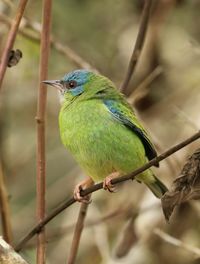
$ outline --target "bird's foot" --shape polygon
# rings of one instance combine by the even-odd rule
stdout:
[[[87,179],[81,182],[75,186],[73,195],[75,200],[79,202],[86,203],[91,203],[92,200],[90,199],[90,195],[85,196],[81,196],[81,191],[85,188],[89,187],[89,186],[93,185],[93,182],[91,178],[87,178]]]
[[[119,173],[118,172],[114,172],[112,173],[105,178],[103,182],[103,188],[104,190],[108,190],[110,192],[116,192],[116,188],[111,182],[111,180],[119,176]]]

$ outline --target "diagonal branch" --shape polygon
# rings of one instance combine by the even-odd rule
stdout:
[[[147,88],[159,75],[163,73],[163,70],[161,66],[157,66],[147,77],[143,80],[142,81],[138,86],[134,88],[128,98],[128,102],[133,105],[136,99],[136,97],[137,99],[139,94],[139,96],[143,95],[148,92]]]
[[[52,4],[51,0],[44,0],[43,2],[42,21],[43,19],[42,26],[41,40],[40,53],[40,64],[39,81],[38,96],[37,115],[36,119],[37,123],[37,187],[36,185],[37,191],[37,218],[38,222],[44,221],[45,216],[45,202],[46,180],[46,168],[45,145],[45,122],[46,102],[47,92],[45,84],[41,81],[47,79],[48,69],[48,62],[50,42],[51,13],[51,4]],[[45,251],[46,247],[45,242],[45,231],[43,227],[37,235],[37,264],[41,264],[45,263]]]
[[[116,178],[112,180],[112,184],[115,184],[123,182],[129,180],[133,180],[135,177],[137,175],[148,169],[159,162],[165,159],[179,150],[190,144],[196,140],[200,138],[200,131],[197,132],[197,133],[178,144],[172,147],[149,162],[143,166],[137,169],[133,172],[127,175]],[[44,226],[64,210],[76,202],[74,198],[73,197],[68,200],[62,204],[60,205],[53,211],[41,222],[31,229],[21,240],[16,246],[15,249],[16,251],[20,251],[26,243],[28,241],[37,233],[40,231],[43,226]],[[102,182],[97,184],[82,191],[81,194],[83,196],[90,194],[98,190],[103,188],[103,184]]]
[[[131,58],[129,64],[127,72],[124,80],[121,86],[121,92],[125,93],[126,91],[131,78],[136,66],[141,53],[145,38],[148,24],[150,13],[151,8],[152,0],[146,0],[144,6],[143,11],[141,17],[141,21],[139,30],[136,41]]]
[[[196,255],[196,256],[200,257],[200,248],[195,247],[185,243],[182,241],[168,234],[157,228],[154,230],[154,234],[156,234],[158,236],[164,241],[172,245],[183,249],[191,253]]]
[[[26,5],[28,0],[21,0],[19,4],[18,8],[16,12],[16,16],[11,25],[11,26],[6,43],[5,47],[3,51],[1,60],[0,69],[0,90],[2,85],[2,84],[5,73],[6,72],[7,64],[10,52],[12,48],[17,34],[18,28],[24,12]]]
[[[86,228],[90,228],[101,224],[105,222],[110,221],[114,218],[126,219],[127,220],[132,217],[133,213],[138,213],[138,215],[142,215],[151,210],[158,209],[162,206],[158,203],[153,203],[139,210],[139,212],[135,207],[134,210],[131,204],[129,204],[124,207],[124,203],[122,202],[118,207],[104,215],[98,218],[94,219],[89,219],[89,220],[85,222],[84,227]],[[65,236],[72,233],[73,229],[76,224],[77,223],[72,223],[68,225],[60,228],[60,229],[56,228],[50,232],[48,233],[47,238],[48,243],[50,243],[54,242],[57,238]],[[35,247],[35,245],[34,241],[29,241],[26,245],[26,249]]]
[[[56,51],[70,59],[72,63],[73,63],[78,67],[84,68],[86,69],[90,69],[96,72],[98,72],[99,71],[95,68],[88,62],[79,55],[72,49],[67,45],[62,44],[61,42],[57,41],[56,37],[52,35],[51,37],[51,41],[52,49],[53,47]],[[40,38],[39,34],[41,33],[40,31],[41,25],[38,23],[28,20],[24,18],[25,23],[24,23],[22,27],[19,28],[19,32],[22,36],[32,40],[32,41],[39,42]],[[10,26],[12,22],[7,16],[1,13],[0,14],[0,21],[5,24],[5,25]],[[32,32],[26,30],[26,25],[34,31]],[[37,26],[34,25],[37,24]]]

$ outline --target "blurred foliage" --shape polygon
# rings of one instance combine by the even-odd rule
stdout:
[[[159,152],[188,137],[200,127],[199,105],[200,67],[200,36],[199,19],[200,1],[196,0],[175,1],[171,0],[167,1],[161,0],[154,3],[148,34],[142,56],[130,86],[129,93],[143,81],[158,65],[162,67],[162,72],[149,85],[138,90],[135,95],[135,105],[142,120],[150,132]],[[128,254],[119,260],[116,251],[119,239],[123,234],[124,227],[132,214],[124,213],[97,224],[84,229],[77,261],[78,264],[103,263],[132,263],[141,264],[145,263],[164,264],[172,263],[181,264],[197,263],[193,255],[183,249],[177,248],[163,241],[153,233],[154,227],[160,227],[168,233],[182,240],[186,243],[200,247],[199,228],[200,208],[198,202],[191,202],[178,208],[169,225],[165,223],[160,207],[151,204],[159,203],[145,187],[135,182],[118,186],[119,191],[115,194],[110,194],[103,191],[98,192],[93,195],[93,202],[90,206],[87,219],[95,220],[113,211],[130,205],[131,213],[139,212],[133,224],[135,234],[138,240],[133,245]],[[4,168],[9,195],[11,210],[11,218],[16,243],[35,222],[35,207],[36,193],[35,188],[36,162],[35,158],[36,140],[35,118],[38,82],[39,54],[39,45],[18,34],[14,49],[22,49],[23,57],[16,67],[8,68],[4,82],[0,105],[1,110],[0,121],[0,153]],[[118,87],[123,80],[139,26],[139,20],[143,1],[137,0],[133,1],[107,0],[98,1],[84,0],[53,1],[52,33],[59,42],[68,45],[87,61],[115,82]],[[83,178],[83,174],[70,155],[64,148],[60,142],[57,119],[60,105],[56,91],[50,88],[48,92],[46,140],[47,146],[47,208],[48,212],[62,201],[70,196],[76,182]],[[76,221],[79,205],[76,204],[64,212],[48,225],[47,229],[49,238],[47,252],[48,259],[47,263],[64,263],[69,251],[73,230],[66,232],[65,227]],[[197,142],[175,154],[166,161],[162,162],[159,169],[155,169],[155,173],[169,185],[178,174],[183,166],[187,156],[198,146]],[[73,63],[52,48],[50,54],[49,75],[51,79],[60,78],[65,73],[74,69]],[[41,0],[29,1],[25,15],[30,21],[41,22]],[[12,18],[15,12],[18,1],[12,1],[13,8],[8,7],[4,1],[0,1],[0,12]],[[23,252],[29,263],[35,263],[35,246],[34,239]],[[8,28],[2,24],[0,31],[1,40],[0,48],[2,48],[7,35]],[[151,209],[142,211],[144,207],[150,205]]]

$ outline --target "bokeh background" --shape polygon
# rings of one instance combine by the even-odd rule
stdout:
[[[143,52],[129,87],[127,93],[144,125],[150,133],[159,153],[188,137],[200,129],[199,103],[200,99],[200,15],[200,0],[159,0],[154,2],[151,18]],[[93,194],[89,209],[77,259],[78,264],[106,263],[143,264],[160,263],[191,264],[200,263],[200,256],[166,242],[156,234],[156,227],[191,246],[200,247],[200,206],[198,200],[183,204],[174,212],[169,225],[165,222],[159,202],[146,187],[134,181],[130,181],[118,186],[118,193],[111,194],[101,190]],[[39,42],[18,33],[15,46],[23,52],[23,58],[16,67],[8,68],[1,95],[0,106],[0,157],[8,191],[10,214],[15,244],[36,222],[35,212],[36,200],[36,112],[39,65]],[[136,38],[143,4],[143,0],[105,0],[99,1],[83,0],[53,0],[52,34],[57,42],[69,47],[110,79],[119,87],[123,80]],[[75,184],[85,177],[83,173],[61,143],[58,128],[58,116],[60,105],[58,93],[50,87],[48,91],[46,122],[47,186],[47,213],[63,201],[71,196]],[[47,227],[47,264],[65,263],[69,252],[74,226],[78,214],[79,204],[75,204],[54,219]],[[199,146],[198,140],[159,164],[160,168],[153,169],[157,175],[169,186],[178,175],[186,160]],[[66,73],[79,67],[71,59],[52,47],[50,52],[49,79],[60,78]],[[29,1],[20,29],[37,38],[41,20],[41,0]],[[18,1],[0,0],[0,50],[3,48],[8,30],[9,19],[14,17]],[[35,263],[35,242],[33,238],[22,251],[24,257],[31,263]]]

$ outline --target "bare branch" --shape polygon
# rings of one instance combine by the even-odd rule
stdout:
[[[94,71],[94,72],[98,72],[98,70],[92,66],[92,65],[87,62],[81,57],[73,50],[68,46],[61,43],[57,41],[52,37],[51,43],[53,48],[54,48],[59,52],[67,57],[78,67],[80,67],[86,69],[90,69]]]
[[[154,233],[158,236],[163,240],[168,243],[172,245],[183,249],[186,250],[191,253],[196,255],[196,256],[200,257],[200,248],[194,247],[189,245],[174,237],[168,234],[157,228],[154,231]]]
[[[36,119],[37,123],[37,187],[37,218],[38,222],[43,221],[45,217],[45,201],[46,179],[46,168],[45,145],[45,122],[46,100],[47,92],[45,84],[41,81],[47,79],[48,69],[48,62],[50,42],[51,13],[51,7],[52,3],[51,0],[44,0],[43,2],[42,21],[43,19],[42,26],[41,42],[40,51],[40,62],[39,85],[38,96],[37,115]],[[44,228],[38,233],[37,240],[37,264],[41,264],[45,263],[45,232]]]
[[[132,215],[132,206],[129,204],[128,206],[124,207],[124,203],[121,203],[118,207],[113,210],[109,212],[103,216],[96,219],[89,219],[89,220],[85,222],[84,227],[87,228],[88,228],[101,224],[110,220],[113,218],[121,217],[122,218],[130,218]],[[58,237],[66,236],[67,234],[71,234],[73,231],[74,226],[75,228],[76,223],[71,223],[71,224],[64,226],[58,229],[57,227],[56,229],[49,231],[51,232],[47,233],[47,239],[48,243],[54,242]],[[140,214],[151,209],[157,208],[159,204],[158,203],[156,204],[152,204],[151,208],[150,206],[149,206],[140,211]],[[35,246],[34,240],[31,244],[31,242],[27,243],[26,248],[30,248]]]
[[[10,52],[12,48],[17,34],[18,28],[24,12],[26,5],[28,0],[21,0],[19,4],[18,8],[16,12],[16,16],[12,23],[7,39],[5,47],[2,55],[0,67],[0,90],[2,85],[3,80],[6,70]]]
[[[89,63],[86,61],[81,57],[72,49],[68,46],[63,44],[62,43],[57,41],[55,36],[51,35],[51,44],[54,49],[65,56],[69,59],[78,67],[86,69],[90,69],[96,72],[98,72],[98,70]],[[19,28],[19,33],[23,36],[32,40],[33,41],[39,42],[40,40],[40,30],[41,26],[38,22],[36,27],[35,25],[36,23],[37,22],[33,22],[24,18],[24,22],[25,22],[23,26]],[[0,21],[9,26],[11,25],[11,20],[6,16],[4,14],[0,14]],[[26,30],[26,25],[28,25],[34,32],[35,33],[30,33],[32,32]]]
[[[185,114],[187,113],[183,111],[185,110],[183,110],[176,105],[173,105],[174,110],[177,115],[181,118],[182,118],[183,122],[188,124],[190,127],[194,129],[194,131],[198,131],[199,129],[199,127],[197,123],[193,120],[192,119],[188,114]]]
[[[67,264],[74,264],[76,259],[77,254],[79,245],[82,232],[84,226],[84,222],[86,217],[87,211],[89,204],[90,203],[82,203],[80,207],[80,209],[77,221],[75,228],[73,239],[72,243],[68,260]],[[89,196],[91,196],[90,194]]]
[[[12,247],[8,244],[0,237],[0,263],[3,264],[28,264],[21,256],[14,251]]]
[[[141,94],[146,93],[148,85],[149,86],[163,71],[163,70],[161,66],[157,66],[141,83],[133,90],[132,91],[132,92],[128,98],[128,100],[130,104],[134,104],[135,100],[135,99],[139,92]]]
[[[6,185],[5,183],[3,170],[2,165],[0,160],[0,206],[1,216],[2,226],[3,236],[6,242],[10,244],[12,244],[13,238],[12,230],[11,226],[10,211],[8,199],[8,195]]]
[[[137,210],[134,206],[134,210],[131,204],[126,205],[126,207],[124,207],[124,203],[121,203],[118,207],[101,217],[96,219],[91,219],[87,221],[84,225],[85,228],[90,228],[94,226],[98,225],[118,217],[118,218],[127,219],[131,218],[134,212],[137,212]],[[76,223],[72,223],[59,229],[57,227],[55,230],[51,230],[48,235],[47,233],[47,239],[48,243],[54,242],[58,237],[66,236],[66,234],[71,234]],[[156,202],[143,208],[139,210],[138,215],[145,214],[145,213],[151,210],[159,209],[161,206],[160,204]],[[35,242],[31,243],[32,242],[28,243],[27,244],[26,248],[30,248],[35,246]]]
[[[129,64],[127,72],[124,80],[121,86],[121,88],[120,90],[125,93],[126,91],[131,78],[136,66],[141,53],[142,48],[144,43],[146,33],[149,19],[150,15],[152,0],[146,0],[144,6],[141,18],[141,21],[139,30],[136,41],[131,58]]]
[[[115,184],[123,182],[131,179],[132,181],[135,177],[135,176],[150,168],[152,166],[165,159],[179,150],[190,144],[196,140],[200,138],[200,131],[197,132],[197,133],[178,144],[172,147],[149,162],[143,166],[135,170],[134,172],[127,175],[116,178],[112,180],[112,184]],[[70,198],[69,200],[60,205],[41,222],[30,230],[22,239],[16,246],[15,249],[16,251],[20,251],[27,241],[29,241],[34,235],[40,231],[43,226],[44,226],[49,222],[56,216],[59,214],[68,207],[75,203],[76,202],[74,198]],[[84,196],[103,188],[103,183],[98,183],[93,186],[86,189],[81,192],[81,195]]]

